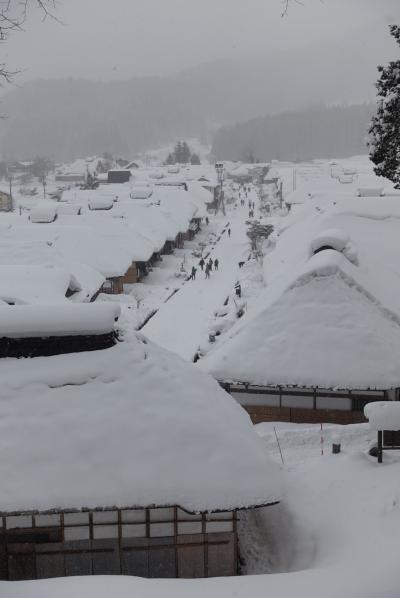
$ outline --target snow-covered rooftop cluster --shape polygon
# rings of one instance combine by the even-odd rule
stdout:
[[[186,183],[186,191],[184,186],[155,186],[146,180],[139,182],[135,180],[131,183],[104,185],[95,190],[66,189],[63,193],[60,202],[45,200],[30,200],[29,211],[2,215],[1,227],[2,231],[0,264],[11,266],[16,265],[28,267],[32,265],[61,267],[74,282],[72,301],[88,301],[98,292],[106,278],[123,277],[134,262],[147,262],[153,254],[161,251],[167,241],[175,241],[179,233],[185,234],[189,229],[193,218],[203,218],[206,214],[206,203],[212,200],[211,194],[198,183]],[[26,302],[26,293],[15,297],[15,302]],[[21,287],[27,284],[28,275],[21,279]]]
[[[0,462],[0,473],[7,482],[0,491],[0,511],[94,507],[134,507],[179,505],[191,511],[238,509],[280,501],[279,471],[268,462],[262,443],[253,430],[248,416],[210,376],[155,345],[120,322],[117,336],[112,334],[115,346],[91,350],[25,358],[6,357],[0,360],[0,449],[8,457]],[[129,183],[104,185],[94,190],[65,189],[59,202],[32,200],[25,209],[1,218],[0,265],[0,337],[12,344],[28,344],[56,337],[61,344],[70,340],[57,337],[109,335],[114,332],[121,308],[113,300],[89,303],[106,278],[123,277],[135,262],[145,262],[206,215],[206,204],[212,201],[212,194],[198,181],[204,170],[189,182],[182,173],[164,173],[165,185],[139,168]]]

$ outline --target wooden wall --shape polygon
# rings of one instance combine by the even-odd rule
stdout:
[[[134,261],[129,269],[126,272],[123,278],[123,284],[133,284],[139,281],[138,269],[137,265]]]
[[[3,516],[1,520],[3,526],[0,530],[0,580],[18,580],[77,575],[110,575],[115,574],[132,575],[153,578],[187,578],[235,575],[237,571],[237,546],[236,513],[225,513],[192,515],[177,507],[168,508],[97,511],[27,515]]]
[[[249,414],[254,424],[266,421],[279,421],[299,423],[322,423],[326,422],[341,424],[361,423],[367,421],[363,414],[364,407],[367,403],[375,401],[388,400],[390,391],[380,390],[333,390],[320,388],[280,387],[266,387],[241,384],[221,383],[222,387],[234,397],[237,401]]]

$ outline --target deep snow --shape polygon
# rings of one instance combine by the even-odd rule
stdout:
[[[259,573],[243,577],[200,580],[148,580],[119,577],[75,578],[26,582],[0,582],[0,595],[9,598],[108,598],[111,594],[116,598],[129,598],[133,595],[151,598],[166,596],[197,598],[205,595],[232,598],[263,595],[278,598],[396,598],[400,595],[400,577],[398,569],[398,541],[400,530],[400,491],[399,487],[400,459],[396,454],[385,455],[385,463],[380,465],[366,453],[372,437],[367,425],[330,426],[323,430],[325,452],[321,456],[320,426],[271,423],[257,426],[269,454],[279,462],[280,457],[273,430],[275,425],[285,461],[283,472],[285,484],[284,499],[281,504],[241,519],[241,535],[242,555],[248,563],[245,567],[248,573]],[[342,454],[330,455],[330,443],[338,434],[342,444]]]
[[[0,596],[7,598],[119,598],[169,596],[190,598],[207,594],[220,598],[259,595],[282,598],[398,598],[400,594],[398,547],[400,532],[400,455],[387,452],[383,465],[367,454],[376,433],[366,425],[345,426],[317,426],[274,423],[255,426],[268,453],[280,466],[284,481],[283,499],[280,505],[241,516],[240,531],[244,573],[256,573],[239,578],[198,580],[149,580],[115,577],[82,578],[12,583],[0,582]],[[326,277],[323,296],[332,301],[339,289],[340,305],[362,331],[368,337],[370,323],[376,314],[382,315],[379,305],[394,313],[400,313],[400,295],[397,291],[400,274],[397,259],[399,210],[397,197],[390,197],[390,187],[385,198],[355,198],[358,174],[371,173],[371,167],[365,159],[354,158],[337,164],[274,165],[283,180],[286,193],[297,183],[292,210],[284,217],[276,213],[271,218],[276,228],[277,248],[264,258],[264,283],[274,289],[274,301],[289,289],[293,295],[299,291],[312,306],[315,277],[301,278],[301,284],[292,286],[310,259],[314,241],[335,243],[349,263],[336,269],[348,273],[359,263],[357,284],[368,286],[368,297],[363,296],[363,318],[351,312],[348,303],[358,291],[339,275]],[[237,270],[237,261],[246,255],[244,228],[232,224],[232,238],[216,246],[214,252],[221,262],[221,270],[208,281],[201,279],[185,283],[180,291],[159,310],[160,328],[154,327],[154,335],[163,336],[190,360],[193,351],[206,340],[210,327],[215,325],[214,310],[221,310],[225,294],[230,294],[236,278],[245,274]],[[256,285],[248,290],[259,294],[258,298],[246,297],[249,309],[240,322],[232,321],[216,342],[217,347],[233,332],[262,311],[263,292]],[[190,425],[182,431],[186,441],[179,447],[183,456],[193,436],[193,429],[201,412],[195,410]],[[332,172],[335,168],[343,174],[346,166],[355,172],[352,183],[341,184]],[[375,329],[382,337],[381,351],[386,352],[397,323],[388,330]],[[95,368],[97,376],[105,376],[110,366],[105,360]],[[242,475],[238,475],[231,492],[241,491],[246,482]],[[221,225],[238,217],[243,224],[246,214],[229,212]],[[175,270],[177,258],[166,258],[164,273]],[[185,394],[198,377],[189,379],[182,390],[182,407],[187,401]],[[331,455],[332,441],[341,442],[342,454]],[[154,305],[162,303],[162,291],[154,286]],[[166,330],[175,333],[180,323],[184,332],[178,331],[180,342],[168,337]],[[121,318],[128,328],[131,321],[125,311]],[[274,426],[282,449],[283,465],[277,445]],[[234,450],[244,448],[237,436]],[[50,374],[58,380],[60,373],[57,369]],[[10,371],[6,379],[19,380]],[[171,428],[164,422],[162,435]],[[396,344],[388,358],[398,353]],[[129,367],[122,362],[115,371]],[[214,406],[210,407],[210,415],[216,418]],[[370,348],[361,346],[361,356]],[[76,374],[80,369],[75,363],[73,369]],[[243,364],[238,355],[238,367]],[[149,425],[150,436],[155,431]]]

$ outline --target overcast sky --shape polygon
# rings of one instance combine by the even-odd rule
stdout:
[[[376,62],[384,61],[389,54],[397,55],[395,44],[390,42],[387,25],[390,21],[400,23],[400,0],[303,0],[302,7],[293,0],[288,16],[281,18],[282,0],[59,0],[57,15],[63,22],[63,26],[49,19],[42,22],[37,11],[32,13],[22,33],[15,33],[2,48],[3,59],[12,67],[25,69],[18,81],[43,77],[88,77],[98,79],[127,78],[137,75],[165,75],[202,63],[221,59],[263,54],[273,55],[277,51],[289,50],[295,52],[297,48],[330,41],[330,52],[344,37],[351,36],[360,41],[360,47],[368,43],[372,34],[378,42],[381,54]],[[356,67],[359,56],[348,56]]]

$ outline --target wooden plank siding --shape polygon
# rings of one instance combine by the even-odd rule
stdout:
[[[388,400],[389,390],[337,390],[318,388],[308,388],[277,386],[272,387],[235,383],[237,384],[220,382],[221,385],[249,414],[254,424],[266,421],[280,421],[298,423],[322,423],[326,422],[339,424],[362,423],[367,421],[363,413],[364,406],[368,403],[375,401]],[[397,389],[395,395],[398,400]]]
[[[112,575],[119,574],[158,578],[184,578],[235,575],[237,571],[237,514],[233,512],[191,514],[177,507],[73,512],[68,513],[5,515],[0,519],[0,580],[39,579],[64,576],[89,575]]]
[[[138,282],[139,280],[139,275],[138,266],[136,262],[132,262],[131,266],[129,268],[126,272],[122,280],[123,285],[128,284],[133,284]]]

